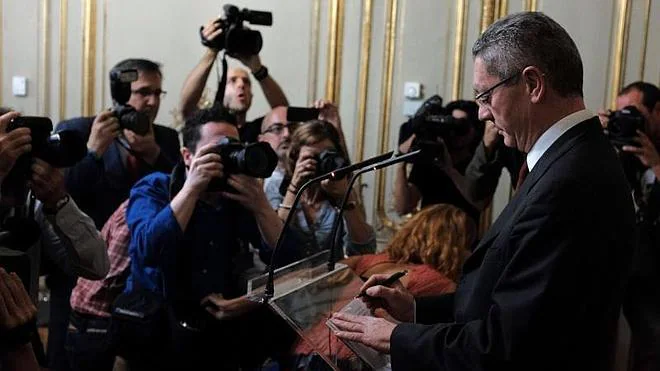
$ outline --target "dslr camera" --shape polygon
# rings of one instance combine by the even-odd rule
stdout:
[[[466,119],[459,119],[455,118],[442,106],[443,102],[442,97],[435,95],[426,100],[411,119],[411,128],[413,133],[421,140],[427,140],[436,142],[438,137],[446,141],[453,137],[460,137],[470,133],[470,122]]]
[[[341,168],[349,165],[348,160],[338,151],[334,149],[326,149],[321,152],[316,156],[315,160],[317,161],[316,170],[316,177],[326,174]],[[344,174],[340,177],[334,179],[337,180],[344,178],[347,174]]]
[[[635,106],[627,106],[622,109],[615,111],[609,113],[606,133],[611,143],[618,149],[626,145],[639,146],[639,143],[635,140],[638,137],[637,130],[644,131],[644,118],[640,111]]]
[[[223,31],[220,37],[213,40],[209,40],[203,37],[202,32],[203,27],[199,29],[203,45],[218,50],[225,50],[230,55],[255,55],[259,53],[263,45],[263,40],[260,32],[255,30],[250,30],[244,27],[244,21],[254,25],[272,26],[272,13],[268,12],[251,10],[244,8],[240,11],[238,7],[230,4],[223,5],[224,16],[216,20]]]
[[[277,155],[268,143],[260,142],[245,144],[241,143],[238,139],[226,137],[219,140],[213,151],[221,156],[225,175],[234,174],[243,174],[257,178],[265,178],[270,177],[277,165],[278,161]],[[221,179],[213,179],[208,186],[208,191],[219,191],[225,189],[229,189],[226,183],[226,176]]]
[[[138,71],[135,69],[112,69],[109,74],[110,78],[110,82],[111,96],[114,102],[112,110],[113,114],[118,120],[121,128],[130,130],[139,135],[144,135],[148,133],[151,125],[150,120],[147,114],[138,111],[127,103],[131,95],[131,83],[138,80]]]

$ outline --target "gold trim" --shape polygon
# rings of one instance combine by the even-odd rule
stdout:
[[[67,71],[68,27],[68,0],[60,0],[59,29],[59,121],[65,120],[66,115],[66,103]]]
[[[96,14],[96,0],[83,0],[83,52],[82,85],[82,115],[87,116],[93,115],[95,111],[95,90],[96,56],[96,29],[97,25]]]
[[[645,61],[647,52],[648,44],[648,36],[650,24],[651,0],[646,0],[645,2],[644,25],[642,45],[641,55],[640,62],[640,76],[639,80],[644,80],[645,66]]]
[[[523,0],[523,11],[534,11],[532,12],[538,11],[538,7],[537,0]]]
[[[393,83],[394,59],[398,5],[397,0],[388,0],[386,7],[386,18],[384,48],[384,52],[383,56],[384,64],[381,89],[382,93],[381,98],[381,122],[383,126],[380,134],[379,153],[383,153],[387,151],[389,146],[390,132],[391,107]],[[386,178],[386,168],[377,173],[377,188],[378,186],[377,211],[378,217],[382,225],[390,229],[394,229],[396,225],[389,217],[385,209]]]
[[[495,19],[496,0],[482,0],[481,22],[480,29],[480,33],[483,33],[489,25],[493,23]]]
[[[101,67],[102,71],[101,80],[101,107],[105,107],[106,91],[107,83],[108,79],[106,74],[107,62],[107,24],[108,4],[108,0],[103,0],[103,11],[102,30],[103,34],[102,38],[102,54]]]
[[[326,75],[326,92],[325,96],[327,100],[339,104],[340,93],[339,93],[341,77],[341,70],[343,35],[344,11],[344,0],[331,0],[329,15],[330,18],[329,23],[330,30],[329,34],[327,68]]]
[[[467,15],[469,12],[469,3],[465,0],[457,0],[456,19],[456,31],[454,47],[454,70],[452,82],[452,100],[460,99],[462,95],[462,81],[464,70],[465,41],[467,29]]]
[[[310,56],[308,68],[308,103],[312,104],[317,97],[318,66],[319,58],[320,12],[320,0],[313,0],[312,9],[312,18],[310,40],[310,51],[309,49]]]
[[[498,10],[498,14],[497,19],[499,19],[505,17],[508,13],[508,0],[498,0],[499,5]]]
[[[357,136],[355,140],[356,148],[355,152],[356,162],[361,162],[364,158],[365,131],[366,127],[366,116],[368,88],[368,77],[371,46],[372,22],[372,0],[363,0],[362,28],[360,46],[361,44],[359,74],[358,97],[358,115]]]
[[[51,83],[50,76],[50,43],[49,12],[50,8],[49,6],[50,0],[41,0],[41,53],[42,57],[41,64],[41,73],[39,88],[39,100],[41,107],[41,114],[44,116],[50,116],[50,87]]]
[[[616,25],[616,38],[615,40],[613,64],[611,74],[611,80],[610,107],[614,110],[617,95],[623,85],[623,81],[625,70],[625,59],[629,33],[630,5],[630,0],[618,0],[618,11]]]

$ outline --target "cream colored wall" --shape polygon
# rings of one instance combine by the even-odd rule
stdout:
[[[457,81],[461,98],[470,98],[472,81],[470,47],[480,32],[483,8],[504,3],[503,14],[519,11],[530,1],[497,0],[244,0],[234,2],[240,7],[274,11],[274,27],[256,27],[263,33],[264,45],[261,55],[271,74],[282,86],[292,105],[304,105],[327,94],[328,64],[332,7],[338,5],[343,11],[343,37],[339,54],[339,85],[333,93],[337,98],[352,159],[365,158],[395,148],[399,125],[403,122],[403,82],[416,81],[424,84],[424,98],[436,93],[452,101],[455,53],[463,58],[464,67]],[[220,13],[221,3],[210,0],[97,0],[93,25],[96,29],[95,58],[87,64],[96,68],[96,74],[86,77],[95,89],[83,93],[83,52],[84,8],[95,0],[0,0],[2,12],[1,103],[29,114],[45,114],[57,121],[83,114],[83,94],[94,96],[92,113],[108,107],[110,102],[106,75],[113,64],[126,57],[144,57],[164,63],[164,89],[169,92],[162,102],[158,123],[174,124],[173,114],[184,79],[203,53],[198,37],[198,26]],[[565,26],[578,45],[585,65],[585,100],[593,111],[610,104],[617,33],[617,21],[621,3],[630,8],[629,33],[621,84],[643,78],[657,84],[660,78],[660,44],[650,36],[660,34],[660,2],[647,0],[537,0],[537,9],[545,12]],[[391,197],[392,171],[386,171],[383,192],[379,192],[376,175],[368,174],[363,179],[365,201],[370,220],[378,226],[397,218],[393,215]],[[463,51],[455,50],[457,4],[465,3],[466,19]],[[493,203],[493,214],[497,216],[508,200],[508,178],[504,176]],[[21,74],[29,79],[27,98],[11,95],[11,78]],[[258,87],[249,117],[261,116],[269,108]],[[363,28],[369,26],[371,31],[369,54],[361,39]],[[386,25],[393,11],[396,16],[392,38],[387,38]],[[385,72],[387,51],[392,51],[391,85]],[[363,150],[359,152],[358,130],[363,123],[365,132]],[[213,71],[208,86],[212,95],[215,91],[216,77]],[[647,18],[649,22],[647,47],[643,43]],[[366,22],[365,6],[370,4],[371,21]],[[65,24],[60,9],[64,1],[67,6]],[[361,60],[368,60],[368,70],[361,71]],[[65,38],[59,37],[62,24],[67,28]],[[380,199],[382,203],[381,217],[376,209]],[[392,49],[385,50],[387,40],[392,41]],[[642,50],[646,50],[642,75]],[[60,76],[63,71],[65,75],[63,88]]]

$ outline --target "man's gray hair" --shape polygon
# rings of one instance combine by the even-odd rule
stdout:
[[[544,73],[549,82],[550,87],[562,96],[583,96],[583,67],[580,55],[574,42],[563,27],[551,18],[540,12],[523,12],[513,14],[499,20],[488,27],[475,43],[472,49],[473,58],[480,57],[485,64],[488,73],[504,79],[522,71],[526,66],[536,66]]]

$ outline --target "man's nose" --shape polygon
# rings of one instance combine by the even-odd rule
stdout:
[[[493,119],[492,114],[488,108],[483,105],[479,105],[478,112],[478,117],[480,121],[494,120]]]

